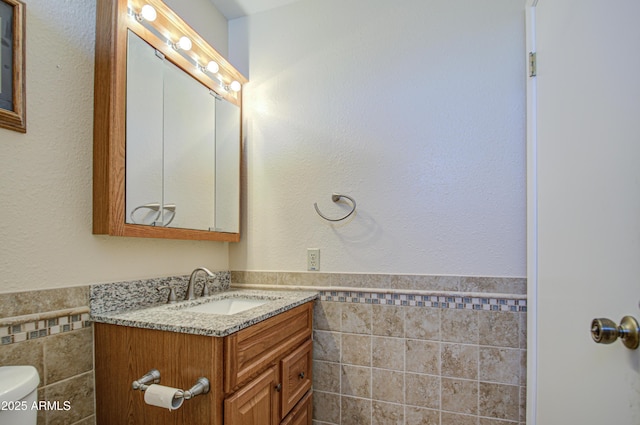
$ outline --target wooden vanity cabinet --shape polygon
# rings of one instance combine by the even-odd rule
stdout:
[[[225,400],[225,425],[276,425],[290,422],[289,413],[311,389],[312,377],[312,344],[311,335],[312,329],[313,303],[308,303],[233,334],[225,339],[225,392],[234,394]],[[277,377],[270,389],[265,386],[269,375]],[[266,401],[270,397],[272,401],[269,410],[265,408]],[[307,402],[311,407],[311,396]],[[310,425],[311,416],[307,414]],[[261,373],[266,368],[267,372]]]
[[[309,302],[225,337],[219,338],[106,324],[95,322],[95,338],[96,416],[98,425],[126,424],[151,425],[311,425],[312,409],[312,328],[313,302]],[[145,404],[143,392],[130,389],[132,383],[153,368],[160,370],[162,385],[185,389],[189,389],[201,375],[207,377],[211,383],[210,393],[185,401],[180,409],[172,411]]]

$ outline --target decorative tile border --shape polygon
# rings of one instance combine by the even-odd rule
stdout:
[[[495,311],[526,312],[527,308],[526,299],[512,298],[494,298],[459,296],[427,295],[375,292],[334,291],[322,290],[318,292],[320,301],[329,301],[349,303],[360,303],[386,305],[428,307],[438,308]]]
[[[52,312],[46,315],[46,318],[36,317],[29,320],[29,316],[23,316],[24,319],[16,318],[9,318],[0,320],[0,346],[2,346],[25,341],[76,330],[92,326],[91,325],[88,308],[84,308],[70,315],[68,311]]]

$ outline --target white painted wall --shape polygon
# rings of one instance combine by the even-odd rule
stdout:
[[[306,270],[306,247],[321,248],[321,271],[411,273],[503,276],[525,276],[525,125],[524,0],[490,0],[476,3],[462,0],[405,0],[401,4],[384,0],[302,0],[293,4],[229,22],[230,60],[251,79],[244,92],[246,127],[246,172],[242,243],[230,247],[232,270]],[[329,197],[333,191],[352,195],[359,203],[356,217],[334,226],[317,217],[312,204],[316,201],[325,214],[339,216],[347,207],[333,205]]]
[[[0,292],[50,288],[127,279],[184,274],[201,265],[217,269],[228,269],[228,247],[225,243],[152,240],[91,235],[92,205],[93,76],[95,21],[95,1],[26,0],[27,21],[26,32],[27,135],[0,128]],[[196,27],[214,9],[208,0],[198,0],[198,5],[181,11],[186,20]],[[210,40],[217,48],[226,49],[226,21],[213,13],[210,18],[225,36],[218,40]],[[214,33],[195,27],[206,38]]]
[[[227,20],[210,0],[191,0],[187,1],[181,0],[163,0],[163,2],[178,14],[190,26],[202,37],[206,40],[224,57],[228,57],[228,29]]]

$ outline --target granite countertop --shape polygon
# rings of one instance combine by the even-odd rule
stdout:
[[[190,301],[183,301],[173,304],[163,304],[137,309],[109,312],[92,312],[91,319],[96,322],[183,333],[220,337],[226,336],[271,317],[317,298],[318,293],[309,291],[292,291],[237,289],[229,289],[207,297],[203,297]],[[230,315],[225,315],[184,311],[183,309],[216,300],[239,297],[254,299],[269,300],[269,302],[242,312]]]

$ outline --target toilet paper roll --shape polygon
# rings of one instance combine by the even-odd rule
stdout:
[[[155,406],[166,408],[170,410],[175,410],[181,407],[182,403],[184,402],[183,391],[179,389],[156,384],[152,384],[145,390],[144,399],[145,403]]]

